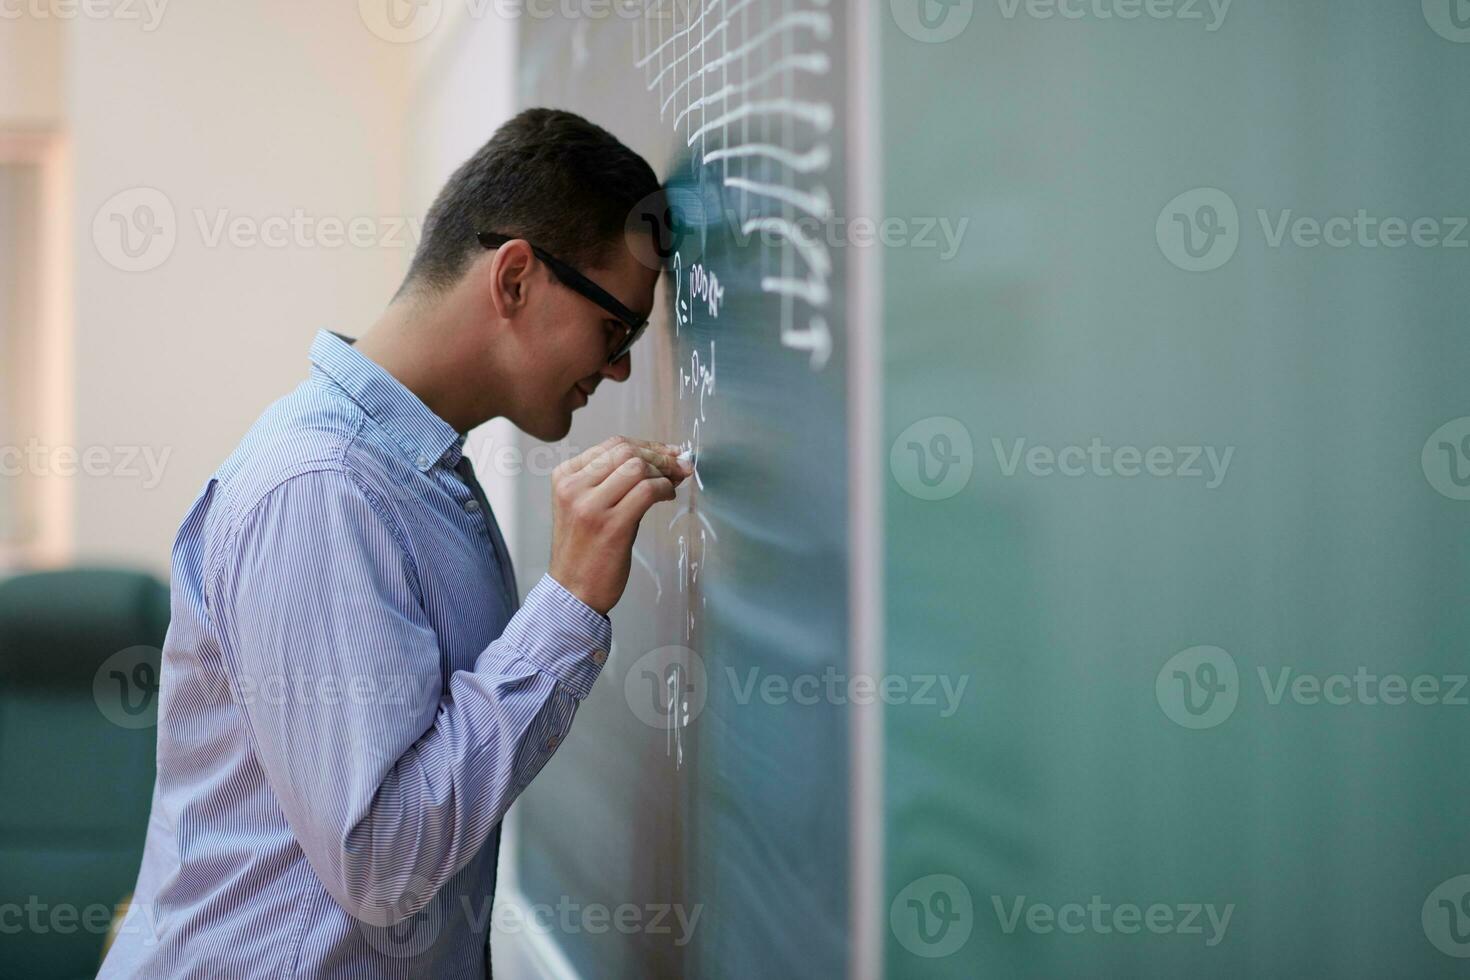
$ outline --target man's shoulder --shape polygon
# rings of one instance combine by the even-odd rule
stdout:
[[[221,499],[234,524],[279,488],[295,480],[309,479],[348,488],[355,485],[371,495],[392,484],[389,454],[372,436],[369,416],[349,398],[308,381],[267,408],[215,474]]]

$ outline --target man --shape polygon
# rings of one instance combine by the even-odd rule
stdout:
[[[579,700],[588,696],[612,642],[608,613],[625,589],[639,519],[691,473],[671,445],[618,439],[576,457],[555,472],[551,566],[521,604],[504,541],[463,449],[466,433],[493,417],[506,417],[535,438],[559,440],[600,382],[629,377],[629,348],[652,309],[657,273],[650,242],[624,232],[630,210],[659,187],[649,165],[603,130],[565,111],[531,110],[514,118],[453,175],[433,205],[405,283],[382,317],[356,345],[326,330],[315,337],[310,379],[268,409],[202,491],[182,525],[172,553],[172,621],[165,644],[158,726],[158,771],[143,862],[129,915],[102,966],[103,978],[366,977],[482,978],[488,974],[487,939],[502,816],[566,736]]]

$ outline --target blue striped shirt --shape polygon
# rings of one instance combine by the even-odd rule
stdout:
[[[520,605],[503,539],[463,452],[464,438],[382,368],[331,332],[321,330],[311,347],[311,377],[268,409],[201,491],[178,532],[172,553],[172,619],[165,643],[158,718],[157,781],[133,906],[101,970],[102,978],[333,977],[484,978],[501,820],[510,804],[551,757],[606,661],[611,624],[546,575]]]

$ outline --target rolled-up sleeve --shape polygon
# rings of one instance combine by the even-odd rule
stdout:
[[[570,727],[578,702],[589,694],[611,643],[611,623],[547,576],[535,586],[499,638],[480,654],[472,671],[456,671],[443,683],[440,646],[423,610],[416,569],[389,509],[349,471],[323,468],[299,474],[276,486],[238,520],[210,579],[209,600],[220,634],[232,694],[245,714],[261,766],[301,847],[329,894],[351,915],[372,925],[391,925],[416,912],[479,851],[512,802],[550,758]]]

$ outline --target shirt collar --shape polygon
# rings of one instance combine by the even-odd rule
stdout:
[[[462,456],[466,435],[458,432],[387,371],[351,346],[356,341],[336,332],[323,329],[318,331],[310,349],[310,361],[380,424],[411,464],[421,471],[427,471],[442,459],[447,467],[455,467]]]

